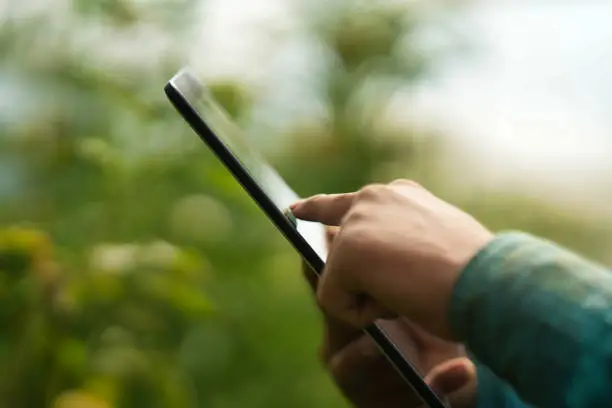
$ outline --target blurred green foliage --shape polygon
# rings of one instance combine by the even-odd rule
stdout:
[[[161,86],[185,62],[174,48],[159,52],[148,66],[108,60],[104,65],[85,38],[91,27],[106,27],[127,37],[143,20],[178,36],[195,2],[159,2],[143,8],[137,1],[64,1],[52,11],[6,19],[0,31],[0,86],[6,83],[0,115],[0,222],[0,322],[0,400],[3,407],[105,408],[228,407],[341,407],[346,405],[316,360],[320,332],[318,317],[300,273],[298,258],[240,188],[206,150],[164,99]],[[427,57],[408,45],[419,14],[384,3],[314,14],[310,33],[326,44],[331,55],[320,97],[329,103],[326,124],[300,122],[273,137],[286,142],[272,159],[301,194],[353,190],[369,182],[402,177],[414,178],[475,214],[496,229],[521,228],[554,239],[603,261],[610,229],[516,193],[503,195],[485,191],[454,191],[452,177],[444,172],[441,138],[386,129],[377,120],[381,107],[397,88],[427,73]],[[248,98],[242,82],[238,79],[210,84],[217,98],[234,117],[245,117],[256,108],[257,98]],[[26,98],[12,98],[10,87],[26,91]],[[362,84],[376,83],[364,93]],[[59,21],[56,13],[71,15]]]

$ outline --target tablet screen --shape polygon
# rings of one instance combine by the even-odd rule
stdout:
[[[281,212],[282,212],[300,198],[270,165],[248,139],[247,135],[232,121],[226,113],[214,100],[203,84],[191,73],[185,70],[174,77],[171,82],[215,135],[241,164],[255,182]],[[297,229],[300,234],[324,262],[327,256],[324,228],[321,224],[297,220]]]

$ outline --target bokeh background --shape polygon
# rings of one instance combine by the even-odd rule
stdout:
[[[318,314],[302,278],[298,257],[164,99],[163,84],[180,68],[190,64],[211,87],[220,102],[300,194],[351,191],[368,182],[385,182],[400,177],[413,178],[443,197],[473,213],[494,229],[523,229],[557,241],[601,262],[612,263],[609,201],[612,196],[612,114],[612,27],[608,24],[612,3],[605,1],[268,0],[0,0],[0,406],[10,408],[347,407],[316,359],[320,332]]]

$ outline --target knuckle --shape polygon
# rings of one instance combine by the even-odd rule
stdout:
[[[413,180],[405,179],[399,179],[392,181],[389,186],[407,187],[418,188],[422,188],[422,186],[417,182]]]
[[[385,187],[384,185],[378,184],[369,184],[360,189],[357,195],[358,200],[360,200],[365,199],[365,200],[377,197]]]

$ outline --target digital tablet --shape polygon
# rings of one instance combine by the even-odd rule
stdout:
[[[295,219],[285,212],[288,207],[300,198],[267,162],[247,139],[241,130],[214,100],[203,83],[190,70],[183,70],[173,77],[166,85],[164,89],[167,96],[177,110],[200,138],[210,149],[284,236],[318,275],[322,274],[327,256],[325,233],[325,227],[320,224]],[[410,385],[429,408],[447,408],[447,406],[425,382],[417,370],[403,354],[398,347],[379,325],[374,324],[364,330],[371,337],[402,378]]]

